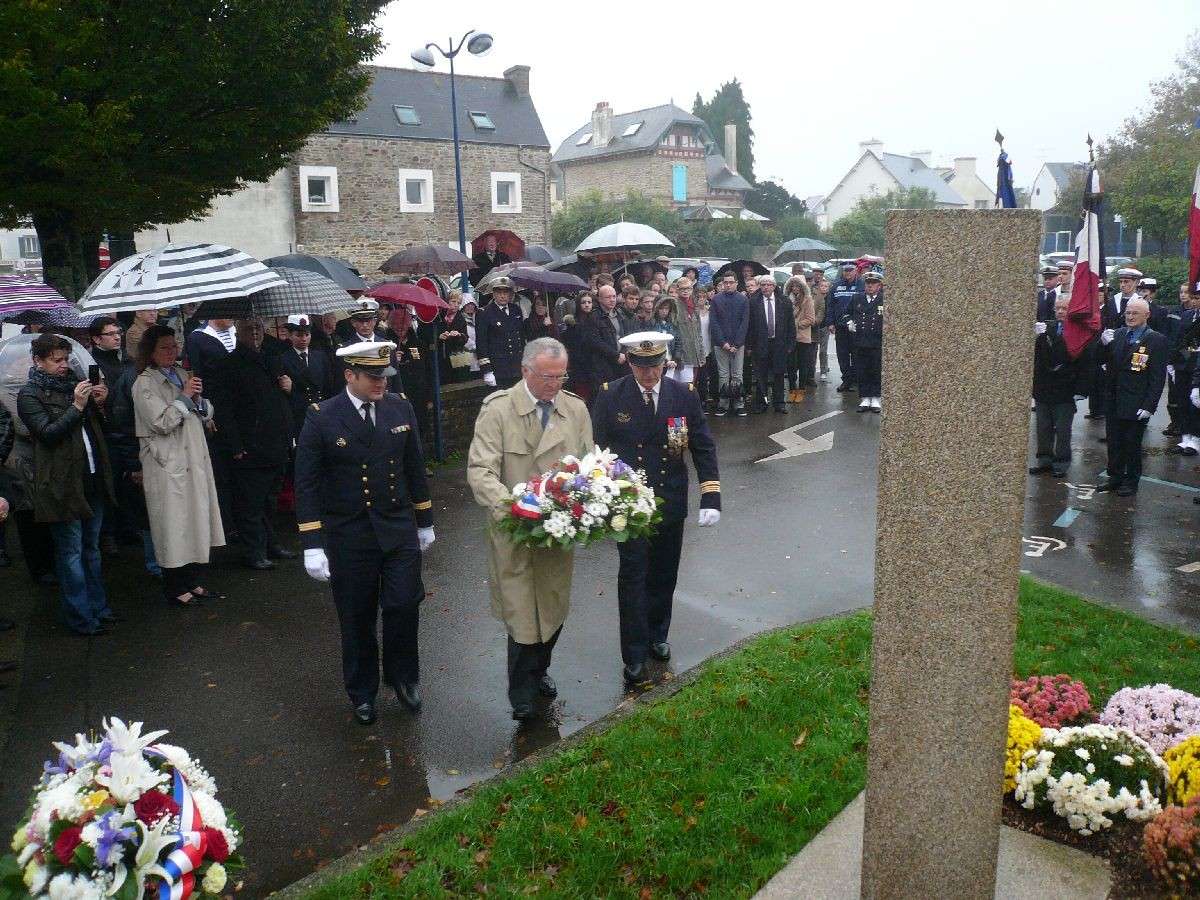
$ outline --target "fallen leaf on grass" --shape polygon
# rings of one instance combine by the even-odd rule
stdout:
[[[745,695],[740,695],[736,701],[736,705],[740,708],[746,708],[749,704],[749,698]]]
[[[474,855],[474,862],[481,867],[486,867],[490,859],[490,851],[485,849],[478,852]]]
[[[799,749],[803,747],[808,737],[809,731],[806,729],[799,734],[793,742],[793,748]]]
[[[390,777],[384,777],[377,779],[375,783],[379,786],[384,787],[390,784]]]
[[[456,836],[456,840],[458,844],[461,848],[466,848],[470,845],[471,841],[466,835],[461,833]]]
[[[546,866],[543,870],[543,874],[549,879],[552,880],[556,877],[560,870],[560,866],[551,864]]]
[[[688,816],[684,822],[683,829],[685,832],[696,826],[699,822],[695,816]]]
[[[647,887],[643,887],[639,893],[639,900],[652,900],[653,896],[653,892],[650,887],[646,886]]]
[[[621,870],[622,881],[627,885],[632,885],[636,879],[636,875],[631,865],[624,865]]]
[[[577,813],[574,817],[573,822],[574,826],[577,830],[581,830],[587,827],[588,823],[587,817],[581,813]]]

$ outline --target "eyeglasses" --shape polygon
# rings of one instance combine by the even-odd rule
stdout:
[[[107,331],[100,332],[100,337],[112,337],[116,336],[118,337],[122,335],[122,332],[119,330],[111,330]]]
[[[548,375],[538,372],[531,368],[527,368],[528,372],[544,381],[551,382],[564,382],[569,378],[569,374],[555,375]]]

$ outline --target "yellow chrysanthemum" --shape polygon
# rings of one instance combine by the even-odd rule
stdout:
[[[1033,748],[1041,738],[1041,727],[1031,719],[1025,716],[1017,706],[1010,704],[1005,764],[1004,793],[1008,793],[1016,788],[1016,778],[1024,753]]]
[[[83,806],[86,811],[95,811],[108,800],[110,796],[108,791],[102,789],[90,793],[83,799]]]
[[[1166,751],[1162,757],[1169,767],[1169,783],[1168,794],[1171,804],[1184,805],[1200,792],[1200,735],[1187,738]]]

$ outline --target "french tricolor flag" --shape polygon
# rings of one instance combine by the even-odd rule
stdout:
[[[1189,290],[1200,291],[1200,166],[1198,166],[1195,179],[1189,216]],[[1200,119],[1197,119],[1197,127],[1200,127]]]
[[[1070,358],[1076,359],[1101,330],[1101,320],[1099,292],[1105,281],[1106,267],[1103,243],[1101,210],[1102,200],[1099,173],[1094,164],[1089,167],[1085,186],[1082,223],[1075,242],[1076,256],[1068,313],[1063,329],[1063,336]]]

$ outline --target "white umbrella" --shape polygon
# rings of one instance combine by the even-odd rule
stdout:
[[[84,313],[105,313],[165,308],[215,299],[246,296],[268,288],[286,286],[284,279],[257,260],[241,251],[218,244],[199,243],[195,244],[170,244],[121,259],[106,270],[91,284],[77,304]]]
[[[576,249],[577,254],[588,251],[593,253],[608,250],[630,250],[646,247],[674,247],[674,243],[654,228],[643,224],[632,222],[618,222],[600,228],[584,239]]]
[[[17,415],[16,400],[19,390],[28,382],[28,374],[32,365],[31,344],[38,334],[19,334],[0,342],[0,403],[12,416],[18,432],[23,435],[29,434]],[[81,380],[87,377],[89,367],[95,363],[94,359],[84,347],[67,336],[71,348],[68,362],[69,368],[75,377]]]

